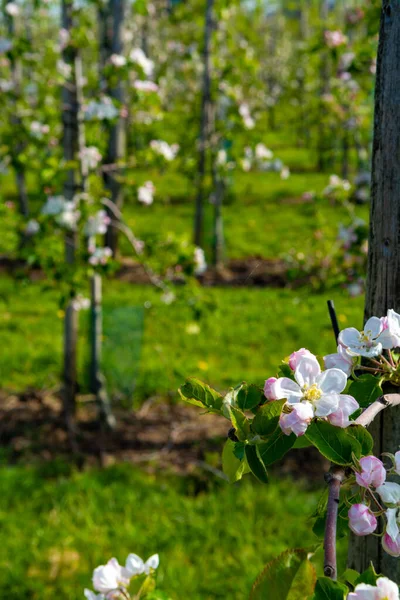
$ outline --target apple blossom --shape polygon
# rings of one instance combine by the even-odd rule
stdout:
[[[89,263],[94,266],[100,265],[98,264],[105,265],[108,261],[108,260],[112,255],[112,251],[109,247],[106,247],[102,248],[94,248],[89,259]]]
[[[26,225],[25,230],[25,235],[29,236],[33,236],[34,235],[40,231],[40,225],[36,220],[32,219],[30,219]]]
[[[324,33],[324,37],[326,45],[330,48],[336,48],[347,43],[347,38],[341,31],[335,30],[337,31],[332,31],[326,30]]]
[[[400,451],[397,451],[394,456],[395,460],[395,470],[398,475],[400,475]]]
[[[363,331],[359,331],[353,327],[347,328],[341,331],[338,339],[340,344],[346,347],[349,354],[355,356],[362,356],[372,358],[381,354],[383,348],[388,346],[382,344],[380,337],[383,331],[383,325],[381,319],[372,316],[366,323]],[[386,342],[385,338],[383,341]]]
[[[349,377],[352,372],[354,366],[358,359],[348,353],[346,348],[339,344],[337,348],[337,353],[334,353],[324,356],[324,364],[326,369],[335,368],[339,368]]]
[[[383,344],[383,348],[389,349],[399,347],[400,345],[400,315],[392,309],[388,309],[387,316],[381,319],[383,331],[380,337],[381,343]]]
[[[13,17],[15,17],[19,15],[20,13],[20,7],[14,2],[7,2],[4,9],[7,14]]]
[[[385,514],[386,515],[387,523],[385,534],[382,540],[382,546],[386,552],[392,555],[400,555],[400,532],[398,522],[398,508],[388,508]]]
[[[305,357],[311,357],[315,358],[315,354],[314,356],[308,349],[304,348],[300,348],[299,350],[292,353],[289,358],[289,365],[292,370],[295,371],[301,359]]]
[[[125,66],[127,62],[126,58],[123,56],[115,53],[110,56],[110,63],[115,67],[119,68]]]
[[[166,142],[162,140],[152,140],[150,143],[150,147],[157,153],[161,155],[168,161],[172,161],[176,156],[179,150],[179,144],[173,144],[171,145]]]
[[[350,417],[359,407],[358,403],[352,396],[346,395],[341,395],[338,406],[337,410],[327,416],[328,421],[332,424],[338,427],[345,428],[351,424]]]
[[[103,235],[106,233],[107,229],[111,222],[110,218],[107,214],[105,210],[100,210],[93,216],[89,217],[85,226],[85,234],[89,237],[97,235]]]
[[[380,577],[377,581],[375,587],[369,584],[361,583],[356,586],[354,592],[349,593],[346,600],[399,600],[399,590],[398,585],[385,577]]]
[[[138,201],[146,205],[150,205],[152,204],[154,199],[153,196],[155,191],[155,187],[151,181],[146,181],[143,185],[138,188]]]
[[[151,81],[148,81],[136,80],[133,85],[135,89],[139,91],[150,92],[157,92],[159,88],[157,84]]]
[[[124,568],[120,566],[116,558],[111,558],[106,565],[101,565],[94,570],[92,580],[94,589],[99,592],[107,593],[120,587],[126,587],[129,583],[129,578]]]
[[[309,402],[300,402],[300,403],[293,405],[290,413],[283,412],[280,417],[279,424],[282,430],[287,435],[289,435],[294,432],[296,436],[300,436],[304,434],[314,415],[313,405]]]
[[[205,258],[204,250],[200,247],[196,247],[194,251],[194,263],[195,265],[194,274],[198,276],[204,274],[204,273],[207,269],[207,264]]]
[[[368,535],[375,531],[377,527],[377,520],[374,514],[370,511],[369,507],[363,504],[354,504],[350,509],[348,513],[349,521],[349,526],[352,531],[358,536],[363,536]]]
[[[400,505],[400,485],[394,482],[385,482],[376,489],[377,492],[380,496],[383,502],[388,505]]]
[[[97,147],[93,146],[89,146],[82,149],[79,153],[79,157],[82,162],[84,166],[87,170],[94,170],[102,160],[102,156]]]
[[[273,158],[273,152],[269,149],[262,143],[258,143],[255,148],[255,154],[257,159],[261,160],[265,159],[269,160]]]
[[[105,598],[104,594],[100,593],[101,594],[97,594],[91,590],[87,589],[84,589],[84,595],[87,600],[105,600]]]
[[[359,462],[361,469],[361,473],[357,472],[356,475],[356,482],[362,487],[368,488],[370,485],[377,488],[385,482],[386,478],[386,471],[382,462],[374,456],[366,456],[361,458]]]
[[[277,398],[274,392],[274,385],[278,378],[274,377],[270,377],[265,381],[264,388],[264,393],[265,397],[269,400],[277,400]]]
[[[125,570],[129,577],[131,577],[142,574],[142,573],[149,574],[151,570],[157,569],[159,565],[159,558],[158,554],[153,554],[145,563],[137,554],[129,554],[126,560]]]
[[[282,399],[286,398],[288,404],[292,405],[306,401],[312,404],[315,416],[320,417],[326,417],[340,408],[340,403],[345,402],[350,398],[353,405],[358,407],[357,402],[350,396],[341,394],[345,387],[347,382],[347,378],[344,372],[338,369],[331,369],[321,372],[319,364],[316,358],[312,356],[305,356],[299,362],[294,373],[295,381],[286,377],[280,378],[274,383],[274,392],[278,399]]]
[[[134,48],[130,53],[129,57],[132,62],[138,64],[142,69],[146,77],[151,77],[154,69],[154,62],[147,58],[145,54],[141,48]]]

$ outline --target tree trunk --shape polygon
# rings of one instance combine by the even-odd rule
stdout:
[[[369,246],[367,286],[365,310],[365,318],[375,315],[380,316],[385,314],[388,307],[400,312],[400,63],[399,59],[400,37],[400,3],[383,0],[378,55],[375,100],[374,140],[373,145],[371,218]],[[372,536],[358,537],[352,536],[350,541],[349,558],[349,567],[362,571],[372,561],[377,571],[400,584],[400,560],[391,557],[382,550],[380,538]],[[374,422],[370,429],[375,441],[375,455],[380,456],[382,452],[396,452],[400,444],[400,408],[393,408],[382,412]]]
[[[23,216],[27,217],[29,213],[28,198],[25,177],[25,167],[20,161],[19,155],[24,151],[24,143],[18,139],[18,133],[17,134],[17,140],[13,148],[11,148],[11,156],[12,164],[15,170],[18,200],[20,211]],[[21,95],[22,73],[22,66],[20,58],[16,57],[12,54],[11,63],[11,74],[15,99],[17,101]],[[14,42],[17,37],[14,17],[5,11],[5,19],[9,38]],[[18,115],[13,115],[10,120],[15,131],[19,133],[22,129],[21,120]],[[6,5],[12,0],[7,0]]]
[[[102,41],[105,46],[101,52],[103,59],[109,58],[112,54],[123,54],[123,42],[122,33],[125,11],[125,0],[109,0],[107,19],[105,30],[106,38]],[[108,138],[107,153],[105,159],[106,164],[111,165],[116,165],[125,158],[126,136],[126,117],[120,115],[115,123],[111,124],[108,131]],[[110,192],[111,200],[121,211],[123,203],[123,188],[117,168],[104,171],[104,183],[106,187]],[[118,80],[118,82],[112,85],[108,90],[110,97],[115,100],[118,107],[124,106],[124,88],[122,80]],[[114,255],[117,253],[118,245],[118,229],[114,227],[109,227],[107,231],[105,241],[107,246],[110,247]],[[109,216],[115,222],[116,216],[108,208]]]
[[[194,236],[194,243],[198,246],[202,246],[203,238],[204,189],[205,185],[207,146],[209,139],[210,110],[211,102],[211,63],[210,65],[211,40],[213,25],[213,12],[214,0],[207,0],[206,9],[204,32],[203,63],[203,73],[202,92],[200,122],[200,130],[198,144],[197,191],[195,213]]]
[[[75,77],[75,67],[76,51],[72,45],[67,45],[63,52],[63,60],[71,69],[71,76],[62,89],[63,150],[65,161],[73,161],[76,157],[78,146],[78,110],[77,89]],[[77,376],[76,355],[78,331],[78,316],[71,300],[65,314],[64,333],[64,412],[68,428],[71,427],[75,411],[75,399],[77,388]],[[73,201],[77,187],[76,168],[71,168],[66,173],[64,185],[64,198],[68,201]],[[74,264],[77,239],[75,232],[68,232],[65,236],[65,259],[70,265]],[[71,0],[62,0],[62,27],[68,31],[73,27],[72,16],[73,6]]]

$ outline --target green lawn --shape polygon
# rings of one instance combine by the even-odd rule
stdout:
[[[234,486],[218,481],[211,482],[208,490],[193,496],[191,481],[175,477],[145,475],[127,464],[104,469],[55,475],[51,468],[1,468],[0,473],[0,524],[2,535],[0,550],[0,597],[9,600],[55,600],[79,600],[83,598],[83,587],[90,587],[91,570],[114,555],[122,562],[130,551],[146,557],[157,551],[160,555],[159,586],[176,600],[242,600],[247,598],[251,585],[264,564],[288,547],[297,547],[316,543],[307,519],[314,510],[320,491],[306,489],[287,480],[275,481],[268,486],[262,486],[249,478]],[[343,563],[344,550],[342,546],[341,557]]]
[[[274,373],[281,360],[292,351],[304,346],[321,355],[334,351],[334,341],[326,306],[327,294],[316,294],[306,290],[286,290],[266,288],[213,288],[206,290],[207,306],[196,322],[191,307],[179,300],[168,307],[161,303],[158,293],[150,287],[111,281],[104,284],[105,341],[104,366],[106,372],[113,379],[117,370],[122,389],[132,392],[136,405],[151,395],[171,393],[176,398],[176,390],[187,376],[199,376],[222,390],[243,380],[259,383]],[[61,366],[62,336],[62,313],[58,308],[56,292],[44,291],[38,283],[32,284],[14,283],[11,279],[2,277],[0,281],[0,334],[4,349],[0,361],[0,375],[3,387],[20,391],[29,386],[41,388],[53,385],[59,381]],[[335,299],[341,326],[361,325],[363,298],[350,298],[343,292],[335,291],[328,295]],[[80,379],[84,384],[87,361],[87,312],[81,314]]]

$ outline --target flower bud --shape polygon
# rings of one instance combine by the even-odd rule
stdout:
[[[349,521],[349,526],[353,533],[359,536],[363,536],[371,534],[376,529],[377,525],[377,520],[375,516],[366,505],[362,504],[354,504],[350,509],[348,513]]]
[[[399,557],[400,555],[400,533],[394,541],[391,536],[387,533],[385,533],[382,539],[382,546],[386,553],[390,555],[395,557]]]
[[[373,486],[377,488],[385,482],[386,478],[386,471],[384,467],[382,462],[377,458],[373,456],[367,456],[360,459],[361,473],[356,473],[356,480],[358,484],[362,487],[368,488],[369,486]]]
[[[400,475],[400,451],[397,451],[395,454],[395,470],[398,475]]]
[[[289,358],[289,365],[292,370],[295,371],[301,359],[305,357],[314,357],[314,355],[308,350],[304,348],[299,349],[299,350],[292,353]]]
[[[269,377],[265,382],[264,389],[264,393],[265,397],[269,400],[276,400],[278,399],[275,393],[273,388],[274,384],[277,380],[277,378],[273,377]]]
[[[309,402],[303,402],[292,405],[292,411],[288,413],[283,412],[280,417],[279,424],[283,432],[288,435],[294,432],[296,436],[300,436],[305,433],[310,422],[314,415],[312,404]]]

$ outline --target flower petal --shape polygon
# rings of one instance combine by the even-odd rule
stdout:
[[[387,526],[386,531],[391,538],[392,538],[395,542],[400,532],[399,529],[397,522],[397,513],[398,509],[394,508],[395,509],[387,509],[386,513],[387,521]]]
[[[325,417],[333,413],[338,409],[339,403],[339,395],[334,393],[330,394],[324,394],[315,404],[315,415],[319,417]]]
[[[364,327],[364,331],[370,338],[375,339],[379,336],[383,329],[383,325],[381,319],[374,316],[367,320]]]
[[[284,377],[278,379],[274,384],[273,390],[275,395],[277,399],[282,399],[286,398],[288,402],[292,404],[295,403],[300,402],[302,396],[302,392],[298,384],[289,378]]]
[[[347,377],[345,373],[340,369],[336,368],[332,368],[323,372],[316,378],[316,382],[318,386],[324,394],[335,393],[341,393],[346,386],[347,382]]]
[[[359,409],[359,403],[352,396],[345,394],[340,394],[339,397],[339,407],[347,416],[351,416],[355,411]]]
[[[347,328],[341,331],[338,338],[339,343],[347,347],[358,346],[360,342],[360,332],[356,328],[352,327],[351,328]]]
[[[302,358],[298,364],[295,373],[295,379],[302,388],[305,385],[312,385],[317,377],[321,372],[320,366],[316,358],[312,356],[308,357],[308,356]]]

